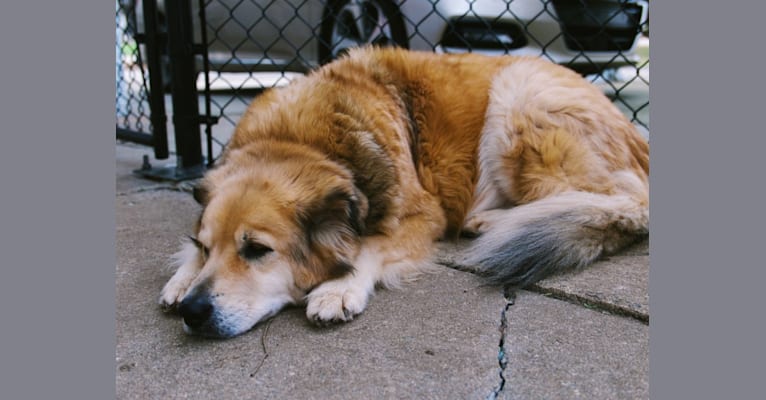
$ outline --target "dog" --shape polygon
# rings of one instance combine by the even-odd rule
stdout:
[[[179,311],[187,333],[224,339],[243,333],[290,304],[305,304],[308,319],[321,325],[349,321],[364,311],[376,286],[395,287],[434,266],[431,257],[437,241],[455,239],[462,234],[476,237],[460,260],[492,283],[516,290],[554,273],[583,267],[649,234],[649,147],[648,142],[598,88],[567,68],[533,57],[434,54],[396,49],[361,48],[280,88],[269,89],[255,99],[239,121],[224,153],[202,179],[194,197],[204,206],[194,233],[175,256],[178,269],[161,291],[160,305]]]

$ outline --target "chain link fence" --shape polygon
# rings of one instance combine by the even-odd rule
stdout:
[[[116,127],[137,132],[151,132],[152,128],[150,117],[150,109],[148,97],[147,67],[136,39],[138,28],[135,5],[133,3],[117,2],[115,18],[116,22],[116,65]]]
[[[199,89],[211,92],[211,109],[228,131],[232,130],[240,113],[259,89],[287,84],[294,75],[313,69],[343,54],[348,48],[361,45],[395,46],[443,53],[476,52],[496,55],[511,54],[540,56],[578,71],[603,89],[635,124],[647,132],[649,127],[648,110],[649,61],[648,54],[648,3],[635,1],[535,0],[350,0],[324,1],[298,0],[275,1],[257,0],[204,0],[196,8],[204,11],[205,43],[210,71],[207,83],[200,82]],[[225,143],[225,137],[215,139],[219,147]],[[647,96],[635,95],[643,90]]]
[[[294,78],[335,59],[352,47],[361,45],[394,46],[441,53],[476,52],[493,55],[510,54],[540,56],[573,69],[600,87],[647,136],[649,131],[649,76],[648,1],[642,0],[185,0],[190,2],[196,58],[197,88],[200,94],[201,124],[205,125],[208,163],[220,154],[241,115],[254,96],[267,88],[284,85]],[[131,78],[141,70],[140,52],[135,52],[130,37],[131,25],[129,18],[123,23],[118,10],[118,56],[127,57],[134,67],[121,69],[118,58],[118,124],[146,124],[141,84]],[[170,18],[165,2],[157,0],[157,20],[160,26]],[[120,80],[131,86],[133,95],[120,97]],[[173,76],[164,76],[164,82],[172,82]],[[120,42],[120,28],[124,34]]]

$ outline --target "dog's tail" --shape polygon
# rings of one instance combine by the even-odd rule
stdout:
[[[465,265],[475,267],[494,284],[499,284],[511,289],[523,288],[557,272],[585,267],[602,255],[612,253],[648,234],[649,211],[647,202],[628,195],[606,195],[582,192],[567,192],[499,212],[491,222],[489,229],[473,242],[462,261]]]

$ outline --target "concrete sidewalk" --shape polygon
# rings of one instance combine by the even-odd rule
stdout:
[[[131,175],[151,149],[118,143],[116,189],[116,383],[118,399],[231,398],[261,399],[280,398],[313,399],[488,399],[504,383],[496,398],[517,399],[648,399],[648,269],[648,245],[645,241],[584,271],[551,278],[520,294],[513,305],[508,306],[499,288],[484,286],[475,275],[452,268],[454,256],[465,243],[443,244],[438,258],[445,268],[399,290],[379,290],[364,313],[349,324],[319,329],[307,322],[302,308],[290,308],[245,334],[230,340],[199,339],[184,334],[178,316],[163,313],[157,305],[158,293],[172,272],[165,268],[169,255],[176,251],[181,237],[190,232],[200,210],[185,186],[147,181]],[[507,365],[502,369],[498,355],[504,354]]]

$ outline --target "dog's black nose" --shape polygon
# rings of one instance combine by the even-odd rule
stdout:
[[[178,310],[187,325],[192,328],[198,328],[206,321],[210,318],[214,307],[210,301],[210,297],[206,294],[192,294],[186,297],[185,297],[179,306]]]

